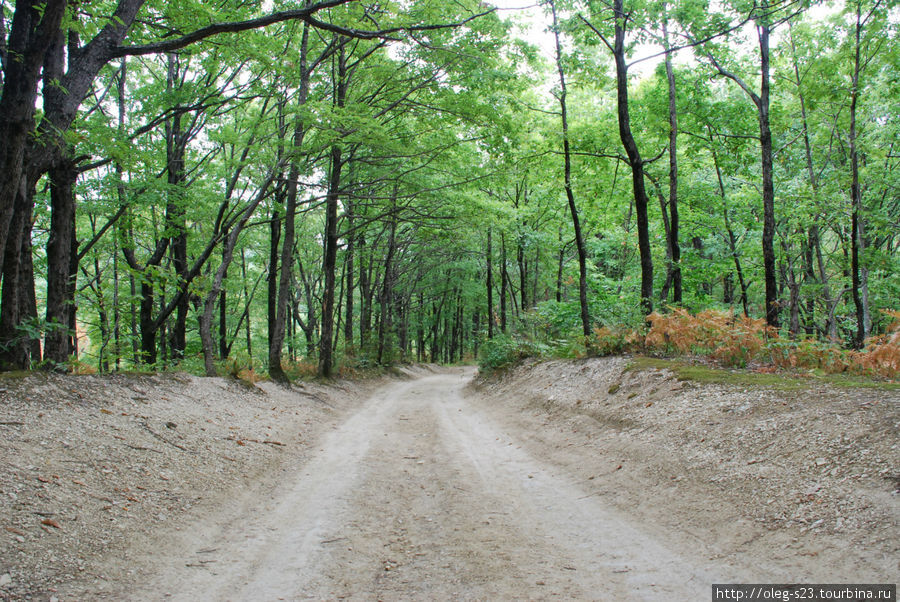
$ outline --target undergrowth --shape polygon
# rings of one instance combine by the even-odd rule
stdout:
[[[809,338],[787,338],[766,325],[765,321],[723,311],[706,310],[693,315],[685,309],[677,308],[665,314],[655,312],[646,317],[646,327],[604,326],[595,328],[590,338],[572,335],[555,338],[541,334],[559,334],[532,324],[527,330],[511,335],[498,335],[483,344],[479,360],[481,370],[488,372],[512,365],[527,357],[574,357],[601,356],[628,353],[667,357],[701,357],[717,366],[728,368],[753,368],[754,373],[779,372],[779,379],[786,372],[857,377],[895,379],[900,375],[900,311],[885,311],[893,320],[884,333],[870,338],[862,350],[846,349],[837,343]]]

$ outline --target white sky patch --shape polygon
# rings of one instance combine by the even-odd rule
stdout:
[[[555,61],[555,40],[550,28],[550,16],[540,5],[523,0],[490,0],[490,3],[500,9],[501,17],[510,19],[519,25],[517,35],[523,39],[537,46],[547,62],[552,65]],[[653,72],[657,64],[663,61],[663,55],[651,59],[638,62],[628,70],[632,76],[642,77]],[[632,63],[636,58],[659,54],[663,48],[650,45],[639,45],[629,58]],[[612,65],[612,56],[610,56],[610,68]],[[564,51],[566,50],[564,41]]]

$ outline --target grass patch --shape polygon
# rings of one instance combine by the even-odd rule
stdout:
[[[669,359],[640,356],[633,357],[626,370],[652,370],[667,369],[674,373],[678,380],[695,382],[703,384],[723,384],[736,386],[769,387],[786,391],[793,391],[806,389],[812,386],[824,384],[842,388],[851,388],[872,389],[886,391],[900,391],[900,383],[879,380],[857,376],[834,374],[827,375],[812,373],[757,372],[747,369],[729,369],[694,363],[679,359]]]

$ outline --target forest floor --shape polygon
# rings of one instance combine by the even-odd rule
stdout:
[[[0,382],[0,599],[70,600],[543,599],[708,600],[711,583],[823,582],[897,583],[900,534],[900,392],[816,384],[786,388],[683,382],[667,369],[634,369],[628,357],[526,364],[492,377],[477,377],[473,368],[407,368],[397,378],[284,387],[187,376],[32,376]]]

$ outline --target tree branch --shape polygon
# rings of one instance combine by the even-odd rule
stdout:
[[[135,46],[118,46],[112,49],[108,55],[110,59],[125,56],[134,56],[169,52],[180,49],[212,36],[224,33],[235,33],[255,29],[290,20],[301,20],[318,29],[335,33],[349,38],[364,39],[391,39],[392,34],[404,32],[429,31],[458,27],[495,11],[495,7],[453,23],[403,26],[377,30],[364,30],[340,26],[317,19],[313,16],[321,10],[346,4],[354,0],[324,0],[304,8],[277,12],[259,18],[234,22],[214,23],[178,38]]]

